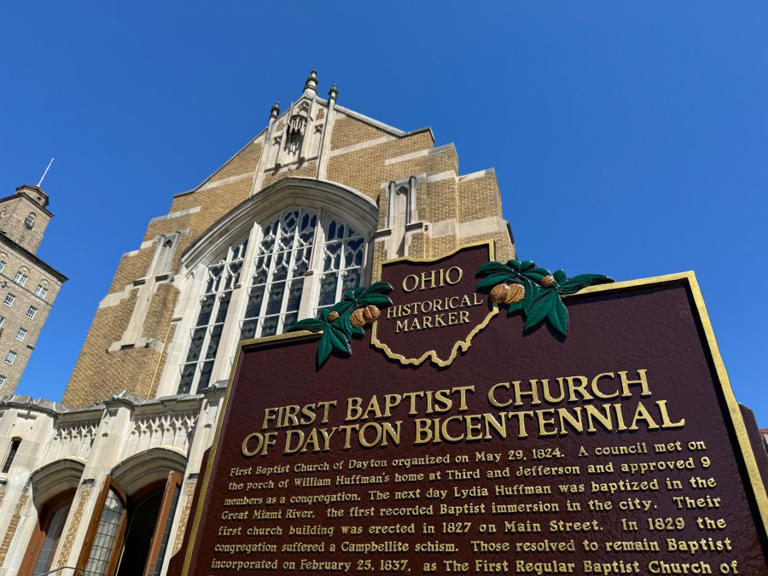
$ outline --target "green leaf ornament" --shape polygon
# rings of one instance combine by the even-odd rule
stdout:
[[[378,281],[367,287],[362,286],[345,293],[342,299],[331,307],[321,310],[317,318],[309,318],[296,321],[287,331],[307,330],[314,333],[322,333],[317,350],[317,368],[322,367],[334,351],[344,356],[348,356],[352,354],[351,345],[352,336],[364,335],[364,328],[353,326],[350,321],[352,313],[357,309],[372,305],[381,309],[393,305],[389,295],[393,288],[388,282]],[[332,320],[328,320],[331,313],[339,315]]]
[[[567,335],[568,313],[561,296],[574,294],[587,287],[598,284],[613,282],[612,278],[599,274],[582,274],[569,279],[561,268],[553,273],[547,269],[536,265],[533,261],[520,261],[512,259],[505,264],[494,261],[488,262],[479,267],[475,275],[479,278],[478,289],[489,289],[501,283],[516,283],[524,286],[525,292],[523,300],[508,305],[498,304],[507,307],[508,317],[520,311],[524,318],[524,331],[530,331],[546,321],[555,331],[563,336]]]

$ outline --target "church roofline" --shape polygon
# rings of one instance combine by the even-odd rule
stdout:
[[[382,130],[393,136],[400,138],[411,136],[425,132],[429,133],[433,145],[435,141],[434,133],[430,127],[424,127],[410,131],[404,131],[360,113],[340,105],[336,103],[335,110],[349,117]],[[218,167],[196,186],[193,188],[173,195],[173,198],[181,197],[199,191],[202,187],[211,182],[214,177],[218,173],[249,146],[253,144],[267,132],[268,127],[264,127],[257,135],[252,138],[222,164]],[[291,103],[275,120],[285,117],[290,111],[294,103]],[[316,101],[323,106],[327,106],[329,100],[317,97]]]
[[[396,128],[340,105],[336,103],[335,110],[353,118],[383,130],[395,136],[402,137],[408,135],[409,133]]]
[[[0,409],[12,409],[34,411],[47,414],[62,421],[73,421],[100,420],[105,409],[122,405],[134,411],[143,412],[150,412],[172,410],[175,406],[179,411],[197,409],[204,397],[222,394],[226,388],[227,382],[215,382],[199,393],[164,396],[150,399],[144,399],[137,395],[126,392],[119,393],[102,402],[82,407],[69,407],[59,402],[51,401],[26,395],[18,395],[0,396]]]

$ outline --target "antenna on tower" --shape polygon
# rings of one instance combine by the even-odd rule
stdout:
[[[52,157],[49,162],[37,185],[38,189],[41,185],[49,170],[54,160],[54,157]]]

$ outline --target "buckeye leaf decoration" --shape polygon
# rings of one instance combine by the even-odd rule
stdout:
[[[507,306],[509,316],[520,310],[525,318],[524,331],[532,330],[545,321],[557,332],[563,336],[567,335],[568,315],[562,296],[576,293],[586,287],[598,284],[613,282],[611,278],[598,274],[582,274],[569,279],[563,270],[558,270],[553,273],[545,268],[539,267],[532,261],[520,261],[512,259],[505,264],[494,261],[485,263],[478,269],[476,276],[481,279],[478,283],[478,289],[490,289],[490,300],[500,306]],[[512,283],[523,287],[522,295],[520,288],[509,290]]]
[[[323,366],[334,350],[345,356],[351,355],[351,344],[352,336],[365,334],[363,326],[372,323],[378,316],[378,310],[392,305],[392,301],[388,295],[392,290],[392,286],[386,282],[378,281],[367,287],[361,286],[344,294],[342,300],[330,307],[320,311],[318,318],[307,318],[294,323],[287,331],[307,330],[316,333],[322,332],[317,353],[317,368]]]

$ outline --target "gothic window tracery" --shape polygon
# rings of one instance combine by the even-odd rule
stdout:
[[[341,298],[343,293],[356,288],[362,283],[362,274],[366,245],[363,237],[348,225],[342,222],[332,220],[326,224],[323,251],[322,277],[320,283],[320,291],[316,310],[331,306]]]
[[[298,313],[304,287],[304,280],[311,264],[312,250],[317,222],[317,214],[298,209],[285,212],[278,218],[264,227],[262,238],[256,255],[247,304],[241,330],[241,338],[249,338],[273,335],[283,331],[298,319]]]
[[[190,343],[181,371],[178,393],[198,392],[209,385],[228,313],[235,317],[226,325],[239,332],[234,340],[264,337],[282,333],[302,316],[316,315],[323,308],[331,306],[347,291],[358,287],[362,282],[366,262],[367,244],[365,237],[342,219],[324,210],[293,208],[284,211],[264,224],[255,224],[251,232],[253,255],[244,263],[247,240],[243,241],[233,253],[230,247],[225,262],[237,263],[236,274],[231,271],[232,282],[220,280],[223,262],[208,267],[209,280],[202,297],[197,319],[190,335]],[[221,352],[234,355],[233,349]],[[242,287],[238,284],[242,272]],[[239,290],[243,291],[241,296],[235,296]]]
[[[200,390],[208,385],[221,338],[234,287],[239,282],[248,239],[228,249],[226,256],[207,268],[204,292],[200,300],[200,307],[196,322],[192,331],[190,344],[182,372],[179,393],[189,393],[192,389]]]

